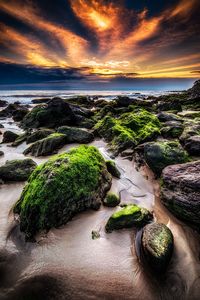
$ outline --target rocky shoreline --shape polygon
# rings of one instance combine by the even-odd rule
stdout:
[[[90,209],[99,209],[101,203],[112,210],[105,222],[105,229],[106,235],[113,230],[127,228],[142,230],[140,250],[149,267],[156,276],[168,270],[173,253],[173,232],[164,224],[157,221],[154,211],[141,206],[131,200],[125,203],[120,194],[110,191],[111,182],[120,178],[120,171],[114,163],[117,157],[134,161],[139,169],[144,166],[150,168],[161,187],[161,202],[177,218],[184,221],[195,230],[199,231],[200,179],[199,175],[200,161],[200,81],[197,81],[191,89],[185,92],[157,97],[151,97],[141,100],[120,96],[109,102],[101,99],[89,97],[75,97],[67,100],[59,98],[34,100],[34,106],[25,106],[19,103],[10,104],[0,101],[1,110],[0,115],[1,121],[12,117],[21,130],[20,134],[5,129],[1,125],[2,135],[2,144],[14,148],[24,145],[23,159],[9,161],[0,166],[0,179],[2,186],[8,183],[28,180],[18,201],[15,205],[12,213],[17,219],[21,230],[25,235],[27,241],[37,240],[37,235],[50,230],[64,225],[80,212]],[[104,139],[113,160],[107,160],[97,148],[90,144],[97,139]],[[77,147],[66,153],[55,155],[59,150],[75,142]],[[47,161],[37,166],[33,159],[48,157]],[[91,233],[91,238],[101,239],[101,234],[94,229]],[[3,150],[0,155],[4,156]]]

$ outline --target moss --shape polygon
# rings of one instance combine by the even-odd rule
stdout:
[[[133,204],[131,204],[126,206],[120,210],[114,213],[109,219],[107,223],[105,228],[107,232],[112,232],[113,230],[125,228],[129,228],[134,226],[139,227],[149,222],[152,218],[152,216],[150,212],[146,209]]]
[[[106,197],[103,202],[104,205],[108,207],[115,207],[115,206],[119,205],[120,201],[120,199],[118,195],[114,193],[110,192],[106,195]]]
[[[111,116],[106,116],[95,125],[95,129],[97,130],[100,135],[110,142],[113,149],[118,149],[119,152],[124,150],[130,147],[132,148],[140,143],[152,138],[160,133],[160,123],[157,117],[151,113],[143,109],[134,108],[134,111],[122,114],[119,118],[114,118]]]
[[[105,192],[110,188],[111,178],[107,172],[105,162],[98,150],[94,147],[81,146],[70,151],[70,152],[54,156],[47,162],[37,167],[29,179],[28,183],[25,187],[19,200],[15,206],[14,212],[20,214],[21,230],[25,232],[27,237],[31,237],[37,232],[41,230],[59,226],[64,224],[72,218],[75,213],[90,208],[98,208],[100,204],[100,200],[104,198]]]
[[[108,160],[107,162],[106,160],[106,165],[109,173],[113,176],[119,179],[121,175],[120,172],[117,167],[114,161],[110,160]]]

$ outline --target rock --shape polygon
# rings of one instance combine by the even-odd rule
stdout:
[[[136,227],[140,227],[146,224],[150,221],[152,220],[152,216],[150,212],[146,209],[133,204],[129,204],[131,205],[128,205],[116,212],[112,215],[111,216],[107,222],[106,227],[105,225],[106,232],[111,232],[118,229],[128,228],[136,226]]]
[[[0,107],[6,107],[8,104],[8,102],[4,100],[0,100]]]
[[[168,99],[167,97],[163,96],[161,96],[158,101],[156,108],[157,110],[161,112],[166,111],[181,111],[182,109],[181,103],[180,102],[177,95],[174,100],[172,97]],[[165,100],[169,99],[168,100],[168,101]]]
[[[180,122],[170,121],[168,122],[167,122],[163,124],[163,128],[161,129],[161,133],[164,138],[176,138],[180,137],[183,132],[184,128],[184,127]]]
[[[39,105],[35,107],[26,115],[21,124],[22,128],[35,128],[42,127],[53,128],[65,125],[75,125],[78,123],[79,119],[82,115],[88,115],[84,110],[71,105],[60,98],[53,98],[53,99],[48,102],[48,103],[43,105]]]
[[[117,154],[129,148],[133,148],[137,145],[141,143],[152,139],[159,135],[160,131],[160,123],[157,117],[151,113],[143,109],[138,108],[131,112],[122,114],[119,118],[115,118],[108,115],[102,119],[95,125],[95,129],[101,137],[103,137],[106,141],[110,142],[111,149]]]
[[[120,204],[120,200],[119,196],[114,193],[110,192],[105,196],[107,197],[103,200],[103,204],[108,207],[114,207]]]
[[[4,128],[4,125],[2,124],[0,124],[0,128]]]
[[[162,171],[166,166],[175,164],[179,163],[183,163],[187,162],[189,158],[187,154],[178,142],[170,141],[161,141],[163,142],[158,142],[146,143],[144,146],[144,158],[147,164],[150,168],[156,175],[160,176]]]
[[[121,174],[116,165],[114,161],[110,160],[109,160],[105,162],[107,163],[106,164],[108,172],[113,176],[119,179],[121,176]]]
[[[2,151],[0,151],[0,157],[4,155],[4,152]]]
[[[166,225],[157,223],[147,224],[143,229],[142,240],[141,247],[142,245],[142,252],[146,261],[147,261],[151,269],[159,273],[156,274],[159,276],[166,270],[172,256],[173,248],[173,236],[171,231]]]
[[[160,121],[162,122],[175,121],[179,122],[183,122],[183,121],[180,116],[177,116],[176,114],[164,112],[160,112],[157,116]]]
[[[95,240],[100,238],[100,233],[97,231],[93,230],[91,233],[92,235],[92,239]]]
[[[49,129],[40,129],[34,132],[30,135],[27,138],[27,144],[33,143],[37,141],[45,138],[51,134],[52,134],[56,131]]]
[[[195,161],[184,164],[180,164],[166,167],[162,173],[162,181],[163,183],[161,189],[161,200],[164,205],[170,210],[172,214],[194,226],[200,231],[200,161]]]
[[[38,99],[34,99],[30,101],[34,104],[40,104],[43,103],[41,104],[49,102],[51,99],[52,98],[36,98]]]
[[[28,134],[29,133],[22,133],[24,134],[20,134],[15,140],[12,144],[11,146],[13,147],[17,147],[18,146],[24,142],[26,141]]]
[[[18,134],[15,133],[11,131],[5,131],[3,135],[3,138],[2,143],[9,143],[13,142],[18,138]]]
[[[183,145],[185,144],[188,139],[192,136],[200,135],[200,124],[192,125],[190,122],[190,125],[187,125],[184,130],[182,134],[179,138],[179,139]]]
[[[117,105],[117,106],[128,107],[129,105],[134,104],[135,100],[136,99],[132,99],[126,96],[118,96],[115,100],[115,101]]]
[[[57,131],[60,133],[65,134],[66,136],[66,143],[89,143],[93,141],[94,139],[94,135],[86,130],[74,127],[64,126],[60,127],[59,127]]]
[[[188,90],[188,94],[190,99],[196,99],[196,97],[199,101],[200,95],[200,80],[199,80],[195,81],[195,82],[192,88]]]
[[[49,155],[54,154],[56,153],[58,149],[62,148],[66,143],[66,135],[59,133],[54,133],[41,140],[37,141],[31,145],[26,149],[25,148],[24,155],[25,155],[29,154],[36,157],[41,156],[45,156]]]
[[[177,114],[183,118],[193,118],[191,119],[196,118],[200,118],[200,111],[198,111],[194,110],[196,111],[189,110],[185,110],[187,111],[183,111]]]
[[[199,156],[200,156],[200,135],[195,135],[197,136],[192,136],[185,141],[185,143],[184,147],[190,155]]]
[[[15,160],[7,161],[4,165],[0,167],[0,179],[4,181],[4,182],[21,181],[26,181],[37,165],[32,159],[26,159],[22,160]]]
[[[0,112],[0,117],[5,118],[13,117],[15,120],[16,121],[20,121],[22,117],[26,114],[27,114],[28,110],[25,106],[21,106],[20,104],[16,103],[12,103],[10,104],[6,107],[6,108],[1,111]]]
[[[23,119],[29,112],[28,108],[21,106],[23,107],[19,107],[16,111],[14,111],[12,115],[13,116],[13,120],[16,122],[19,122],[23,120]]]
[[[20,215],[20,227],[21,231],[25,232],[27,238],[31,238],[38,232],[42,230],[48,230],[53,227],[58,227],[68,222],[73,216],[82,211],[89,209],[98,209],[106,193],[110,188],[112,179],[107,170],[105,162],[102,156],[95,147],[83,145],[73,149],[69,152],[54,156],[48,161],[42,165],[38,166],[32,174],[26,187],[25,187],[19,200],[14,207],[14,212]]]

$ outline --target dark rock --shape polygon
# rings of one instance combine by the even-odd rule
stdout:
[[[189,118],[193,119],[196,118],[200,118],[200,111],[194,110],[195,111],[190,110],[187,110],[183,111],[177,114],[181,117],[184,118]]]
[[[156,175],[160,176],[162,171],[166,166],[175,164],[180,163],[184,163],[188,161],[188,156],[187,154],[178,142],[170,141],[163,141],[161,142],[153,142],[144,144],[143,148],[144,158],[145,161],[150,168]]]
[[[157,116],[160,121],[162,122],[175,121],[179,122],[183,122],[183,121],[180,116],[177,116],[176,114],[164,112],[160,112]]]
[[[117,178],[120,178],[121,175],[120,172],[117,167],[114,161],[110,160],[106,161],[106,164],[108,172],[113,176]]]
[[[183,145],[184,145],[189,138],[193,136],[200,135],[200,123],[199,125],[197,124],[191,124],[191,123],[190,121],[190,125],[186,125],[186,126],[182,134],[179,139]]]
[[[10,103],[6,108],[1,111],[0,112],[0,117],[5,118],[14,117],[12,118],[16,121],[21,121],[24,116],[28,113],[28,109],[24,106],[19,105],[19,104],[14,103]]]
[[[39,98],[31,100],[32,103],[35,104],[41,104],[49,102],[51,99],[52,98]]]
[[[63,127],[59,127],[57,131],[60,133],[65,134],[66,136],[66,143],[89,143],[93,141],[94,139],[94,135],[91,133],[83,129],[77,128],[76,127],[62,126]]]
[[[112,179],[107,170],[104,159],[95,147],[83,145],[70,151],[69,153],[65,153],[55,156],[45,163],[37,167],[29,179],[28,183],[23,191],[19,201],[15,204],[14,212],[19,214],[20,218],[20,227],[21,231],[25,232],[27,238],[31,238],[38,232],[42,230],[47,230],[53,227],[58,227],[68,222],[73,216],[82,211],[89,209],[98,209],[106,193],[110,188]]]
[[[120,200],[119,196],[114,193],[110,192],[106,195],[106,196],[103,201],[104,206],[111,207],[115,207],[120,204]]]
[[[161,201],[174,215],[183,220],[194,226],[200,231],[200,161],[195,161],[184,164],[180,164],[166,167],[162,173],[162,181],[163,183],[161,189]]]
[[[11,146],[13,147],[17,147],[18,146],[24,142],[26,141],[28,134],[29,133],[22,133],[24,134],[20,134],[15,140],[12,144]]]
[[[12,117],[13,115],[13,119],[15,122],[19,122],[22,121],[24,117],[28,114],[29,111],[28,108],[21,106],[23,107],[19,107],[16,111],[13,112]]]
[[[17,181],[26,181],[29,177],[30,175],[37,165],[32,159],[26,159],[22,160],[15,160],[7,161],[4,165],[0,167],[0,179],[4,181],[4,182]]]
[[[181,111],[182,109],[181,103],[180,103],[178,99],[173,100],[169,101],[165,101],[165,99],[162,101],[158,101],[157,108],[157,110],[161,112],[164,111]]]
[[[27,143],[28,144],[33,143],[37,141],[45,138],[56,131],[49,129],[40,129],[34,132],[30,135],[28,136],[26,141]]]
[[[6,107],[8,104],[8,102],[4,100],[0,100],[0,107]]]
[[[158,272],[157,276],[161,276],[162,274],[166,269],[170,261],[172,255],[173,249],[173,237],[172,233],[168,227],[166,225],[157,223],[153,223],[145,226],[143,230],[142,239],[142,251],[146,261],[147,261],[151,269],[152,269],[157,272]]]
[[[161,133],[164,138],[176,138],[180,137],[183,132],[184,128],[183,124],[179,122],[172,121],[168,121],[170,122],[167,122],[163,124],[163,128],[161,129]]]
[[[17,139],[19,135],[11,131],[5,131],[3,136],[3,140],[2,143],[9,143],[13,142]]]
[[[196,99],[200,100],[200,80],[199,80],[195,81],[195,82],[192,88],[187,91],[190,99],[194,99],[198,98]]]
[[[131,205],[128,205],[116,212],[112,215],[111,216],[108,221],[105,228],[107,233],[108,232],[112,232],[114,230],[133,227],[140,227],[146,224],[150,221],[152,220],[152,216],[150,212],[146,209],[133,204],[129,204]]]
[[[4,125],[2,124],[0,124],[0,128],[4,128]]]
[[[66,143],[66,135],[59,133],[53,133],[45,138],[37,141],[29,146],[26,150],[25,148],[24,155],[25,155],[29,154],[36,157],[41,156],[45,156],[49,155],[54,154],[56,153],[58,149],[62,148]]]
[[[132,99],[126,96],[118,96],[115,100],[115,101],[117,105],[118,106],[127,107],[132,104],[134,104],[135,100],[136,99]]]
[[[185,141],[184,147],[190,155],[199,156],[200,156],[200,135],[195,135],[197,136],[192,136]]]
[[[2,151],[0,151],[0,157],[4,155],[4,152]]]

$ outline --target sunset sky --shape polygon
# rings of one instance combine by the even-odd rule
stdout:
[[[150,78],[189,78],[200,78],[200,39],[199,35],[200,21],[199,15],[200,11],[200,0],[122,0],[117,1],[99,0],[0,0],[0,85],[15,84],[28,84],[57,83],[69,85],[74,82],[91,83],[106,83],[111,82],[130,83],[135,80]]]

